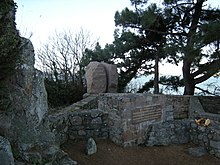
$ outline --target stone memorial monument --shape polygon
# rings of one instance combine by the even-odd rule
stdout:
[[[117,68],[116,65],[108,64],[104,62],[98,62],[94,61],[89,63],[86,69],[86,74],[85,74],[87,85],[87,93],[115,93],[117,92],[118,78]]]

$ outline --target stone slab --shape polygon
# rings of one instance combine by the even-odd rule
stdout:
[[[101,62],[101,63],[105,68],[107,76],[107,91],[105,92],[110,93],[115,93],[117,92],[118,80],[117,66],[116,65],[108,64],[104,62]]]
[[[86,74],[85,74],[87,85],[87,93],[91,93],[89,94],[96,93],[105,93],[107,89],[107,78],[106,71],[104,67],[101,63],[97,62],[90,62],[86,69]]]
[[[147,121],[156,120],[161,120],[162,116],[162,110],[161,105],[157,104],[153,105],[150,105],[136,108],[132,113],[132,123],[135,124]]]

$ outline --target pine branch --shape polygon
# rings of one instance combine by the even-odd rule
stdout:
[[[214,93],[212,93],[207,90],[205,90],[197,86],[195,86],[195,88],[205,93],[215,96],[218,96]]]
[[[201,83],[202,82],[208,79],[220,70],[220,60],[216,60],[212,62],[206,65],[205,65],[198,70],[192,74],[192,77],[195,77],[201,74],[205,74],[204,75],[200,77],[195,79],[195,84]]]

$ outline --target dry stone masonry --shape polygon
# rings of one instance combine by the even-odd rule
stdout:
[[[210,119],[211,123],[209,126],[205,127],[195,124],[194,120],[190,120],[190,131],[189,129],[190,135],[190,141],[194,143],[204,147],[209,153],[214,155],[219,158],[220,158],[220,117],[219,113],[220,111],[219,106],[220,102],[217,101],[219,101],[219,97],[202,97],[196,98],[198,97],[192,97],[190,100],[190,109],[192,109],[190,112],[190,117],[193,118],[200,116],[201,117]],[[211,102],[216,103],[214,104],[216,107],[214,111],[213,109],[213,105],[210,106],[209,107],[207,103],[205,106],[201,104],[199,100],[210,100],[211,98]],[[204,110],[203,106],[204,107],[206,108]],[[208,113],[208,112],[212,112],[213,113]]]
[[[184,144],[189,142],[190,141],[189,130],[189,124],[188,120],[176,120],[174,121],[170,121],[164,122],[159,124],[151,125],[146,132],[146,140],[145,142],[146,146],[164,145],[179,144]]]
[[[109,116],[109,138],[116,143],[125,146],[132,146],[146,143],[146,137],[149,132],[151,126],[160,128],[161,126],[161,130],[165,130],[164,133],[167,132],[172,122],[174,127],[174,119],[182,117],[178,114],[182,114],[186,113],[185,106],[180,106],[180,100],[190,100],[186,97],[182,96],[175,99],[170,98],[170,96],[161,95],[139,94],[100,94],[100,99],[98,107],[108,112]],[[150,135],[152,135],[160,137],[160,135],[156,133]],[[166,135],[168,139],[174,135]],[[169,132],[174,131],[173,127]],[[183,127],[182,129],[183,131],[185,127],[185,123]],[[165,125],[167,125],[167,130],[165,129]],[[173,106],[178,104],[179,106]],[[180,118],[184,120],[184,117]],[[160,143],[158,140],[156,143]]]
[[[70,113],[69,118],[69,122],[68,134],[69,138],[73,140],[76,139],[88,139],[89,137],[100,138],[108,138],[108,114],[104,112],[99,109],[93,109],[89,110],[77,111]]]
[[[18,157],[28,163],[36,162],[40,164],[43,162],[53,163],[76,164],[76,162],[70,159],[64,152],[60,150],[59,146],[68,140],[99,138],[106,139],[110,139],[117,144],[125,147],[130,146],[143,145],[147,146],[160,145],[179,144],[192,142],[201,146],[209,153],[214,155],[220,159],[220,115],[206,112],[197,97],[189,96],[172,96],[162,95],[118,93],[104,93],[107,92],[115,92],[117,83],[114,77],[118,77],[105,71],[112,66],[99,63],[92,64],[98,68],[102,68],[103,81],[108,82],[100,93],[97,88],[99,87],[94,85],[95,80],[92,80],[90,92],[99,94],[86,94],[84,99],[53,114],[48,114],[47,97],[43,79],[43,74],[33,68],[34,63],[33,58],[33,47],[29,40],[23,39],[24,44],[23,60],[16,78],[16,83],[20,85],[11,92],[17,108],[11,113],[12,117],[1,115],[0,117],[2,121],[7,121],[5,125],[1,125],[2,134],[10,139],[12,143],[16,141]],[[198,126],[194,121],[195,117],[202,117],[211,119],[211,125],[207,127]],[[7,154],[0,152],[4,155],[4,159]],[[102,83],[98,81],[95,83]]]
[[[152,95],[150,94],[101,93],[103,94],[97,94],[87,95],[83,100],[68,107],[58,114],[52,114],[49,116],[50,120],[50,124],[58,140],[61,136],[65,136],[64,141],[62,143],[69,139],[73,140],[82,139],[88,140],[90,138],[99,139],[99,138],[111,140],[117,144],[125,147],[130,146],[144,145],[147,146],[161,145],[182,144],[192,142],[201,146],[207,152],[220,158],[220,130],[219,126],[220,120],[220,115],[207,113],[204,110],[198,98],[199,97],[187,96]],[[206,127],[200,126],[195,123],[195,116],[199,116],[209,118],[211,122],[210,126]]]
[[[84,139],[88,140],[87,154],[94,154],[97,150],[94,140],[99,138],[111,140],[117,144],[125,147],[130,146],[143,145],[147,146],[177,144],[192,142],[201,146],[197,151],[189,150],[193,154],[199,151],[211,153],[220,159],[220,109],[215,113],[215,109],[220,106],[216,100],[207,106],[199,101],[205,99],[191,96],[173,96],[161,95],[139,94],[122,94],[114,93],[117,91],[118,77],[116,66],[101,62],[91,62],[87,67],[86,75],[87,85],[87,94],[84,99],[55,113],[48,113],[47,96],[44,84],[44,78],[43,73],[34,68],[34,49],[32,44],[29,39],[21,38],[20,53],[18,55],[21,59],[17,65],[17,71],[15,75],[11,77],[8,87],[11,100],[14,106],[13,111],[8,111],[4,113],[0,113],[0,164],[8,165],[21,164],[37,164],[58,165],[63,164],[73,165],[78,163],[70,159],[66,153],[60,149],[60,145],[69,140]],[[194,120],[197,117],[209,118],[211,122],[210,126],[204,127],[196,124]],[[15,18],[14,12],[9,12],[9,17]],[[219,101],[219,97],[211,97],[212,102],[215,98]],[[215,103],[210,110],[209,106]]]
[[[107,139],[109,130],[108,129],[108,113],[105,112],[99,109],[98,108],[98,95],[93,94],[79,102],[76,103],[62,110],[62,112],[54,114],[51,114],[49,118],[50,120],[50,127],[53,132],[54,132],[56,141],[58,144],[62,144],[68,140],[68,139],[72,140],[81,139],[88,139],[91,137],[96,138]]]

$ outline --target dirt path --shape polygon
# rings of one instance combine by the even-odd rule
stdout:
[[[185,151],[189,148],[193,146],[189,144],[181,145],[164,146],[154,147],[130,147],[124,148],[119,146],[108,140],[100,140],[96,142],[97,144],[98,151],[96,154],[89,156],[84,154],[85,143],[84,141],[74,142],[70,141],[62,146],[63,150],[67,152],[72,159],[77,161],[79,165],[220,165],[220,160],[211,155],[207,155],[200,157],[194,157],[190,155]]]

